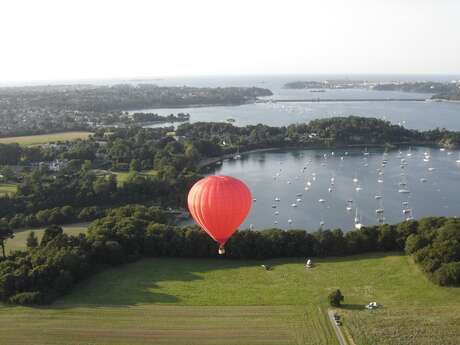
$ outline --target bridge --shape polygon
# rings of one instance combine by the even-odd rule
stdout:
[[[357,99],[351,98],[324,99],[323,99],[318,98],[316,99],[280,99],[262,100],[258,100],[258,102],[263,103],[292,103],[296,102],[300,103],[300,102],[304,103],[331,102],[417,102],[426,101],[426,99],[418,98],[373,98],[367,99],[361,98]]]

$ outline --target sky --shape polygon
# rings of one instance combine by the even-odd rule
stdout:
[[[0,0],[0,83],[11,82],[48,80],[97,79],[208,75],[287,74],[460,74],[460,0],[262,0],[147,0],[76,0]]]

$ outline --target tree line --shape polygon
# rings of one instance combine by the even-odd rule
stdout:
[[[18,304],[34,304],[49,303],[72,289],[75,284],[108,267],[132,262],[144,257],[171,257],[212,258],[217,256],[217,244],[203,231],[194,226],[180,228],[168,223],[165,213],[158,208],[135,205],[128,205],[108,212],[106,216],[92,223],[87,235],[71,236],[64,234],[60,226],[51,226],[47,228],[40,242],[29,235],[27,251],[15,251],[0,262],[0,301]],[[290,230],[270,229],[257,231],[245,230],[236,232],[226,245],[226,259],[254,259],[261,260],[280,257],[319,257],[342,256],[381,251],[405,251],[413,256],[433,281],[441,285],[460,285],[460,220],[454,218],[430,217],[417,221],[407,221],[394,225],[378,225],[345,232],[339,229],[315,231],[311,233],[304,230]]]

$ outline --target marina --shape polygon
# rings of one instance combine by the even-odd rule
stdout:
[[[381,149],[313,150],[278,150],[241,154],[240,160],[228,159],[216,167],[215,174],[231,175],[244,180],[250,187],[253,192],[255,200],[250,214],[242,228],[264,229],[274,227],[286,229],[302,228],[312,231],[321,228],[341,228],[345,231],[364,226],[387,223],[391,224],[405,220],[418,219],[427,216],[456,216],[460,207],[460,196],[454,187],[460,183],[460,167],[457,163],[458,152],[422,147],[407,148],[386,152]]]

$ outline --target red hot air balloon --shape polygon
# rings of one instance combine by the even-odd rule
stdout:
[[[208,234],[212,238],[220,244],[219,250],[219,254],[225,253],[224,246],[227,241],[246,218],[250,210],[252,202],[251,192],[243,182],[235,178],[227,176],[209,176],[195,183],[188,194],[188,204],[189,210],[194,219]]]

